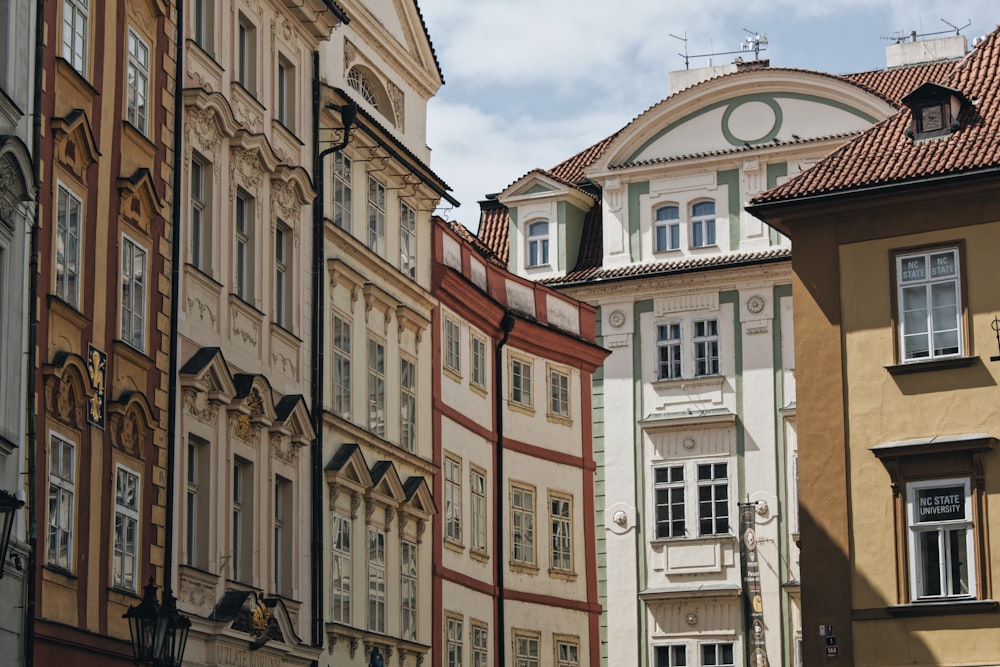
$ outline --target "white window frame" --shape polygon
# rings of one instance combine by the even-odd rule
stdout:
[[[682,538],[687,536],[686,469],[683,464],[680,465],[654,465],[652,477],[654,487],[653,502],[653,531],[654,539]],[[665,517],[661,520],[661,510]],[[678,517],[678,504],[680,517]],[[664,529],[661,533],[661,525]]]
[[[729,461],[700,461],[695,463],[695,487],[697,491],[697,511],[699,531],[699,536],[709,536],[728,535],[732,533],[732,500],[730,472],[731,468]],[[719,511],[719,503],[725,503],[725,513]],[[710,477],[702,478],[703,471],[708,471]],[[724,467],[722,476],[717,472],[720,466]],[[702,497],[706,491],[710,497],[707,501]],[[720,524],[722,520],[726,522],[723,530]],[[710,527],[706,530],[706,522],[711,522]]]
[[[461,458],[447,453],[444,458],[445,539],[460,544],[462,543],[462,462]]]
[[[534,268],[550,265],[550,222],[546,220],[536,220],[526,224],[527,249],[526,264],[527,268]],[[540,231],[544,225],[544,232]]]
[[[975,536],[973,490],[969,476],[908,482],[906,486],[907,498],[908,550],[911,599],[915,602],[973,599],[977,596],[977,579],[976,564],[978,551]],[[964,518],[920,521],[918,498],[922,490],[929,489],[945,489],[950,487],[961,487],[963,495],[962,506]],[[937,573],[940,590],[937,594],[924,592],[929,583],[925,579],[924,557],[917,536],[937,533],[938,564]],[[967,590],[960,592],[950,592],[958,582],[951,581],[955,575],[953,559],[957,555],[963,557],[967,567],[965,586]],[[946,536],[953,531],[964,531],[964,539],[957,543],[950,543]],[[949,549],[957,547],[966,549],[964,554],[954,554]]]
[[[386,250],[385,245],[386,188],[386,186],[369,174],[369,182],[367,204],[368,217],[367,236],[367,247],[380,257],[385,257]]]
[[[550,492],[548,497],[550,537],[550,567],[554,570],[565,572],[574,572],[573,553],[573,500],[571,495]]]
[[[212,213],[211,209],[212,189],[212,164],[199,154],[194,154],[191,163],[190,197],[191,207],[190,244],[190,263],[201,271],[207,274],[211,274],[211,263]]]
[[[367,424],[370,432],[381,437],[385,435],[386,384],[385,363],[385,344],[381,341],[369,337],[367,344],[367,397],[368,405]]]
[[[651,665],[654,667],[683,667],[688,665],[687,656],[687,644],[662,644],[653,646],[653,653]],[[660,660],[661,654],[664,659]]]
[[[489,657],[489,631],[487,625],[473,620],[470,624],[470,643],[472,659],[472,667],[489,667],[488,661]]]
[[[959,246],[945,246],[927,249],[917,252],[899,253],[895,259],[896,296],[898,307],[898,327],[900,358],[903,363],[922,362],[944,358],[958,357],[964,355],[964,309],[961,279],[961,254]],[[907,344],[922,338],[927,350],[914,349]],[[953,302],[935,307],[931,305],[936,301],[940,304],[941,295],[953,297]],[[922,292],[923,306],[908,301],[907,295],[918,296]],[[942,336],[954,337],[954,341],[939,343],[935,340]],[[939,317],[954,317],[954,324],[941,322]],[[944,261],[949,254],[952,258],[951,263]],[[923,332],[916,328],[922,324]]]
[[[352,539],[352,522],[350,517],[335,511],[331,516],[332,526],[331,533],[332,537],[331,544],[331,618],[335,622],[351,625],[351,592],[353,578]]]
[[[111,582],[114,588],[134,592],[138,590],[139,577],[138,568],[140,537],[141,479],[140,472],[118,463],[115,468],[115,492]]]
[[[418,632],[418,597],[419,593],[417,560],[418,558],[417,543],[406,539],[401,539],[400,545],[401,583],[401,638],[408,641],[416,641]]]
[[[50,432],[49,437],[48,470],[48,485],[49,501],[47,509],[46,564],[68,571],[73,571],[74,561],[75,521],[75,489],[77,465],[76,458],[76,444],[73,440],[55,432]],[[57,507],[53,512],[53,501]]]
[[[417,246],[415,210],[406,203],[401,201],[400,206],[400,271],[411,279],[416,279],[416,250]]]
[[[691,232],[690,243],[692,248],[700,248],[716,246],[716,208],[714,200],[703,200],[690,204],[690,222]],[[699,212],[711,205],[711,212]]]
[[[548,376],[549,392],[549,414],[551,415],[568,419],[570,416],[570,373],[554,368],[549,368]]]
[[[487,508],[487,494],[486,471],[470,465],[470,549],[484,554],[488,551],[487,530],[488,513]]]
[[[89,51],[89,0],[63,0],[62,15],[62,46],[61,55],[74,69],[86,78],[87,74]]]
[[[537,633],[529,633],[521,631],[515,631],[513,640],[514,646],[514,663],[516,667],[540,667],[541,663],[540,658],[541,636]]]
[[[122,234],[121,268],[120,319],[120,338],[127,344],[140,351],[145,351],[147,314],[147,290],[149,270],[148,252],[146,248],[128,235]]]
[[[535,548],[535,500],[536,492],[534,487],[523,483],[511,482],[510,495],[511,536],[510,557],[512,563],[534,567],[537,562]]]
[[[78,310],[80,306],[80,272],[81,242],[85,217],[84,201],[71,189],[59,181],[57,188],[55,259],[53,263],[55,274],[53,283],[56,296]]]
[[[417,401],[416,397],[417,387],[416,373],[417,367],[415,361],[406,357],[400,357],[400,428],[399,443],[402,448],[410,452],[415,452],[417,418]]]
[[[486,347],[487,349],[487,343],[485,339],[473,333],[470,337],[470,344],[471,350],[470,355],[471,361],[470,382],[472,386],[485,390],[487,387],[487,369],[488,365]]]
[[[128,54],[126,104],[126,120],[144,135],[148,135],[148,117],[150,89],[149,85],[150,75],[150,50],[148,44],[130,27],[128,33]]]
[[[352,159],[341,151],[333,154],[333,224],[349,232],[352,232]]]
[[[369,525],[368,530],[368,612],[367,627],[369,631],[382,633],[386,632],[386,531],[380,528]]]
[[[692,341],[694,353],[694,377],[700,377],[716,376],[721,374],[721,368],[719,322],[716,318],[693,320]]]
[[[253,95],[257,95],[257,26],[243,13],[239,11],[238,18],[237,35],[236,44],[237,52],[235,57],[237,82],[246,90]]]
[[[579,640],[575,638],[561,637],[553,637],[555,657],[555,667],[580,667],[580,649]]]
[[[233,263],[234,283],[234,292],[241,300],[250,303],[254,296],[254,278],[253,278],[256,213],[255,199],[241,189],[237,190],[234,206],[234,259]]]
[[[653,238],[654,252],[659,253],[680,249],[680,210],[677,204],[665,204],[656,208],[654,212]],[[672,212],[674,217],[667,217]]]
[[[517,357],[511,355],[510,360],[510,403],[529,409],[533,408],[532,374],[534,364],[529,360]]]
[[[294,289],[293,282],[294,275],[293,235],[291,228],[280,220],[275,224],[274,245],[274,273],[275,323],[287,330],[292,331]]]
[[[681,322],[663,322],[657,324],[656,351],[657,349],[656,366],[657,380],[671,380],[683,378],[683,336]]]
[[[276,65],[276,86],[275,93],[277,98],[276,105],[276,117],[281,124],[294,133],[296,129],[295,115],[296,107],[296,68],[289,59],[279,54]]]
[[[668,540],[684,538],[715,538],[733,535],[733,462],[730,458],[722,459],[700,459],[678,463],[658,462],[653,465],[650,474],[652,488],[650,533],[653,540]],[[658,520],[662,513],[665,517],[663,521]]]
[[[350,419],[352,410],[351,373],[352,358],[351,353],[351,321],[334,312],[332,327],[333,371],[333,409],[334,413],[346,419]]]
[[[458,321],[446,316],[443,323],[445,348],[444,353],[444,368],[461,376],[461,326]]]
[[[704,642],[699,644],[699,649],[698,653],[699,665],[703,667],[734,667],[738,664],[742,664],[742,658],[737,655],[736,646],[735,642]],[[708,649],[712,649],[713,656],[711,660],[706,660],[706,653]],[[731,660],[723,662],[726,659],[725,652],[727,646],[731,654]]]
[[[458,617],[446,615],[445,624],[445,643],[446,641],[445,653],[446,667],[463,667],[463,657],[464,639],[463,620]]]

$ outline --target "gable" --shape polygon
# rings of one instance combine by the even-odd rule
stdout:
[[[347,0],[343,3],[352,17],[351,28],[365,36],[367,41],[374,46],[390,61],[398,59],[410,60],[423,72],[421,79],[428,77],[434,81],[433,90],[443,84],[443,77],[421,15],[416,0],[370,0],[363,2]],[[410,68],[396,67],[396,71],[406,71]],[[360,20],[366,13],[370,20]]]

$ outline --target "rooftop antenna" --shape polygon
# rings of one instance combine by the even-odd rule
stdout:
[[[886,41],[892,41],[896,44],[900,44],[908,39],[913,42],[917,42],[918,38],[931,37],[941,35],[954,33],[956,35],[960,35],[961,31],[972,25],[970,18],[964,26],[957,26],[944,19],[940,19],[942,23],[948,25],[951,29],[918,34],[914,29],[907,34],[902,30],[895,31],[894,35],[881,38]]]
[[[714,52],[703,54],[689,54],[688,51],[686,32],[684,38],[671,34],[669,35],[683,42],[684,42],[684,53],[680,54],[685,60],[685,69],[689,69],[689,63],[691,58],[711,57],[723,55],[743,54],[751,51],[754,53],[754,60],[759,60],[759,55],[761,51],[765,50],[768,43],[768,37],[764,34],[742,28],[748,35],[741,43],[739,51]],[[742,63],[742,58],[737,60]]]

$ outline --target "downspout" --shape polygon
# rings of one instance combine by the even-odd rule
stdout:
[[[503,365],[502,351],[516,322],[514,315],[508,310],[504,314],[499,326],[502,336],[495,349],[494,382],[495,419],[496,429],[495,466],[495,553],[495,577],[497,585],[497,665],[505,665],[505,649],[506,643],[505,622],[504,549],[503,499],[504,495],[503,450]]]
[[[35,471],[36,461],[36,344],[37,340],[39,247],[41,160],[39,155],[43,125],[41,106],[44,57],[44,0],[38,0],[36,4],[35,49],[36,64],[33,83],[32,158],[34,164],[35,192],[34,221],[30,234],[29,267],[29,308],[26,392],[26,423],[25,446],[27,451],[26,472],[28,488],[26,509],[28,552],[25,579],[25,621],[22,638],[25,667],[33,667],[34,629],[37,590],[36,585],[37,561],[37,533],[35,503],[36,483]]]
[[[311,321],[311,375],[312,397],[311,415],[315,438],[311,450],[312,519],[311,524],[311,565],[312,645],[322,646],[323,617],[322,600],[323,585],[322,560],[322,488],[323,400],[322,393],[323,379],[324,301],[323,278],[323,213],[325,198],[325,181],[323,171],[323,157],[319,149],[320,81],[320,55],[318,51],[313,51],[312,98],[314,173],[314,189],[318,193],[313,205],[312,287],[313,291]]]

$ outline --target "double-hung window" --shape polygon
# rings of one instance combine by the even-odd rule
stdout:
[[[333,221],[335,225],[350,232],[352,228],[352,187],[351,176],[352,160],[341,152],[336,152],[333,159]]]
[[[712,246],[716,245],[716,214],[714,201],[705,201],[696,203],[691,206],[691,246],[695,248]]]
[[[685,484],[684,465],[658,467],[654,469],[655,538],[685,537]]]
[[[903,362],[922,361],[961,355],[963,351],[962,304],[959,265],[959,248],[951,247],[897,255],[896,260],[897,295],[899,314],[899,335],[900,355]]]
[[[715,461],[656,466],[653,470],[654,535],[656,539],[690,537],[687,526],[698,525],[698,536],[727,535],[730,531],[730,481],[728,476],[729,464],[724,461]]]
[[[112,587],[136,592],[138,575],[139,515],[140,479],[138,473],[120,465],[116,467],[115,484],[115,504],[112,573]]]
[[[579,667],[580,663],[579,656],[579,645],[577,641],[566,639],[556,639],[555,643],[556,663],[555,667]]]
[[[126,236],[122,238],[121,298],[121,339],[138,350],[144,350],[146,313],[146,292],[148,279],[146,250]]]
[[[457,374],[461,374],[461,334],[459,322],[446,317],[444,320],[444,336],[445,342],[444,363],[445,368]]]
[[[385,257],[385,219],[386,191],[385,186],[373,177],[369,176],[368,199],[368,224],[367,247],[380,257]]]
[[[416,275],[416,231],[415,210],[402,201],[400,207],[400,271],[411,279],[415,279]]]
[[[553,569],[568,572],[573,570],[572,553],[572,515],[571,498],[551,494],[549,499],[550,509],[551,544],[550,565]]]
[[[464,665],[463,658],[463,623],[461,619],[452,617],[447,617],[446,622],[446,667],[461,667]]]
[[[688,666],[686,645],[681,644],[676,645],[663,645],[654,647],[654,667],[684,667]]]
[[[48,523],[46,543],[46,563],[69,571],[73,569],[73,544],[75,513],[74,507],[76,470],[75,463],[75,447],[73,443],[53,433],[50,437],[49,446]]]
[[[187,450],[186,493],[186,564],[203,570],[208,568],[209,510],[209,501],[210,469],[209,456],[210,448],[208,442],[189,434]]]
[[[445,517],[446,527],[445,538],[460,543],[462,538],[461,522],[462,510],[461,504],[462,500],[461,475],[462,463],[458,460],[446,455],[444,467]]]
[[[196,154],[191,161],[190,199],[191,205],[190,234],[190,263],[203,272],[210,273],[211,241],[211,185],[212,165]]]
[[[249,302],[253,297],[253,263],[254,223],[255,219],[254,200],[241,190],[236,193],[235,206],[234,286],[236,295],[241,299]]]
[[[83,207],[81,199],[60,184],[58,188],[57,207],[55,261],[55,294],[69,305],[79,308],[80,237],[83,218]]]
[[[256,71],[257,51],[257,28],[247,17],[240,13],[238,19],[237,42],[237,80],[240,85],[252,94],[257,94],[257,75]]]
[[[488,630],[487,626],[476,623],[472,623],[471,629],[472,667],[488,667],[489,644],[488,643]]]
[[[89,0],[63,0],[62,33],[62,57],[76,70],[86,78],[87,73]]]
[[[694,322],[694,334],[693,338],[694,350],[695,372],[696,377],[715,375],[720,374],[719,339],[719,333],[718,320],[713,319],[699,320]]]
[[[680,248],[680,228],[679,209],[676,205],[660,206],[655,212],[654,232],[655,252],[663,252]]]
[[[292,260],[293,254],[291,250],[292,238],[291,230],[280,221],[276,224],[274,238],[274,264],[275,322],[286,329],[291,329],[292,315],[292,297],[293,293],[292,280]]]
[[[682,375],[681,328],[680,323],[664,323],[657,326],[657,380],[679,379]]]
[[[735,659],[734,646],[732,642],[725,642],[721,643],[707,643],[701,644],[701,665],[707,667],[732,667],[736,664]]]
[[[339,623],[351,624],[352,555],[351,538],[351,522],[350,518],[335,512],[332,516],[332,548],[331,563],[332,567],[331,586],[332,620]]]
[[[534,633],[530,634],[527,633],[515,632],[514,636],[515,652],[515,663],[516,667],[540,667],[540,636]]]
[[[279,56],[277,66],[277,80],[276,84],[277,108],[277,120],[289,130],[295,131],[295,68],[288,60]]]
[[[518,405],[528,408],[532,408],[532,366],[531,362],[516,358],[511,358],[511,366],[510,399],[512,403]]]
[[[149,46],[130,28],[128,34],[127,98],[126,119],[143,134],[147,134],[148,103],[149,87]]]
[[[214,0],[194,0],[193,5],[192,28],[192,37],[196,44],[200,47],[207,53],[214,54],[214,24],[215,4]]]
[[[232,490],[232,571],[234,580],[249,583],[252,574],[253,530],[253,464],[247,460],[236,458],[233,465]]]
[[[570,416],[569,401],[569,374],[553,369],[549,370],[550,413],[554,415],[567,418]]]
[[[350,418],[351,412],[351,337],[350,322],[335,314],[333,320],[333,411],[338,415],[344,418]]]
[[[713,463],[701,463],[697,465],[698,511],[699,531],[701,535],[727,534],[729,530],[729,495],[728,464],[723,461]]]
[[[487,537],[486,533],[487,527],[486,484],[485,472],[477,469],[472,469],[470,474],[471,492],[471,506],[470,510],[471,526],[471,548],[476,551],[483,552],[487,551]]]
[[[416,421],[416,365],[411,359],[402,358],[400,365],[400,446],[412,453],[415,449]]]
[[[549,221],[539,221],[530,224],[527,229],[527,241],[528,251],[527,264],[528,268],[549,265]]]
[[[369,430],[376,435],[385,436],[385,390],[386,386],[385,367],[385,346],[380,342],[369,338],[368,343],[368,422]]]
[[[401,620],[402,639],[416,642],[417,634],[418,595],[417,578],[417,543],[403,539],[401,543]]]
[[[369,527],[368,534],[368,630],[375,632],[384,633],[386,628],[386,571],[385,548],[385,531],[374,527]]]
[[[481,389],[486,389],[486,370],[487,366],[486,345],[486,341],[474,334],[471,337],[471,376],[470,381],[472,385]]]
[[[511,492],[511,530],[512,534],[511,545],[511,559],[514,563],[534,566],[536,562],[535,557],[534,527],[535,521],[534,488],[517,485],[512,485]]]
[[[274,592],[287,597],[291,597],[294,591],[292,578],[293,574],[293,552],[294,538],[292,513],[294,500],[292,481],[276,475],[274,487],[273,561],[274,575]]]
[[[915,601],[936,600],[975,597],[975,570],[976,552],[974,544],[972,503],[970,479],[966,477],[907,483],[911,599]]]

